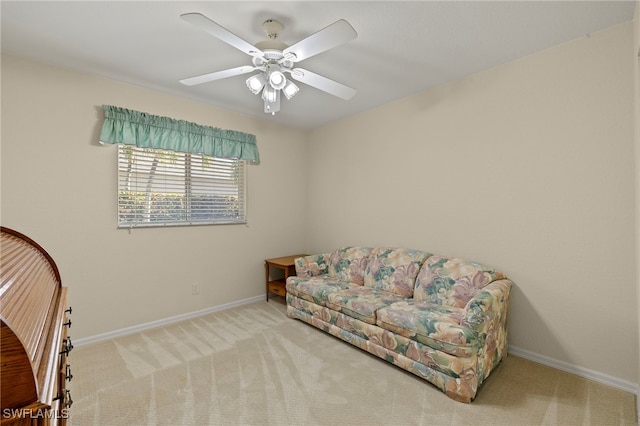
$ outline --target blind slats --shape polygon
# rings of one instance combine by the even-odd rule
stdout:
[[[246,173],[245,162],[241,160],[215,158],[200,154],[181,153],[147,148],[140,148],[121,144],[118,148],[118,227],[153,226],[234,223],[246,223]]]

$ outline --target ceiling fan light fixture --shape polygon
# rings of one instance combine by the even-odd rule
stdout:
[[[247,86],[252,93],[257,95],[262,90],[266,83],[266,77],[261,73],[249,77],[246,81]]]
[[[299,92],[299,87],[289,80],[288,80],[285,85],[282,89],[282,91],[288,100],[289,100]]]
[[[286,86],[287,81],[284,75],[281,71],[272,71],[269,76],[269,82],[272,87],[277,90],[279,90]]]
[[[269,85],[265,85],[264,89],[262,92],[262,98],[265,102],[266,103],[272,103],[276,102],[278,91],[274,88]]]
[[[279,91],[275,91],[276,95],[275,100],[272,102],[267,102],[265,99],[264,106],[264,112],[273,115],[280,110],[280,93]]]

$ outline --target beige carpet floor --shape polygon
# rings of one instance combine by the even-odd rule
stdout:
[[[478,397],[471,405],[453,401],[427,382],[299,321],[287,318],[283,298],[276,297],[270,301],[251,304],[96,344],[76,348],[70,356],[74,377],[70,385],[73,401],[70,424],[75,426],[98,425],[458,425],[610,425],[637,424],[635,395],[510,355],[482,385]]]

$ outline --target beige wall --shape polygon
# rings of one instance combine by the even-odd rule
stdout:
[[[317,225],[310,229],[309,250],[320,253],[344,245],[397,245],[485,262],[505,271],[517,283],[513,291],[510,342],[511,346],[571,365],[609,375],[631,384],[638,382],[638,321],[635,266],[635,191],[633,105],[632,23],[628,23],[408,98],[381,107],[316,130],[310,134],[309,221]]]
[[[17,229],[36,240],[50,252],[60,267],[64,284],[69,287],[73,313],[73,338],[78,339],[250,298],[264,295],[263,259],[304,250],[304,228],[305,136],[302,132],[176,97],[84,74],[64,70],[2,55],[2,225]],[[249,226],[238,225],[142,229],[129,232],[116,229],[116,148],[97,144],[104,103],[165,116],[256,134],[262,163],[249,168]],[[282,187],[296,195],[297,202],[286,205]],[[193,281],[200,284],[200,294],[195,296],[190,293]]]

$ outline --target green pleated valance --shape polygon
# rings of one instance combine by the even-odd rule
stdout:
[[[191,122],[153,115],[141,112],[113,106],[103,105],[105,117],[100,136],[100,143],[136,145],[137,147],[170,150],[180,152],[199,153],[218,158],[230,158],[250,161],[255,163],[259,163],[259,155],[255,135],[196,124]]]

